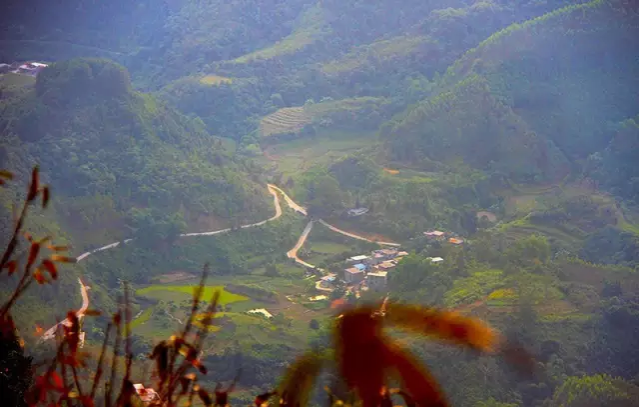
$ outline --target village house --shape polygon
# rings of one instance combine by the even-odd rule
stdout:
[[[364,262],[369,259],[369,256],[365,255],[356,255],[358,256],[354,256],[347,259],[347,262],[352,263],[360,263]]]
[[[436,230],[432,231],[424,232],[424,235],[428,238],[433,240],[437,240],[442,239],[445,237],[446,233],[442,231]]]
[[[387,285],[387,272],[383,271],[374,272],[368,273],[367,278],[367,284],[370,289],[378,291],[386,289]]]
[[[336,280],[336,276],[334,274],[330,274],[322,277],[319,284],[321,288],[328,289],[332,289],[335,281]]]
[[[398,254],[398,249],[380,249],[372,252],[372,257],[371,264],[375,265],[383,262],[389,260],[394,259]]]
[[[355,268],[361,271],[366,271],[368,267],[364,264],[363,263],[353,264],[353,268]]]
[[[344,270],[344,281],[348,284],[355,284],[359,283],[364,280],[365,274],[364,276],[364,271],[354,267]]]
[[[397,262],[393,260],[388,260],[390,261],[385,261],[377,265],[376,267],[378,271],[388,271],[396,267],[397,263]]]
[[[449,243],[456,245],[460,245],[464,243],[464,240],[459,238],[451,238],[447,241],[449,241]]]
[[[436,263],[434,264],[440,263],[444,261],[444,259],[440,257],[428,257],[427,259],[431,261],[431,263]]]
[[[367,208],[365,208],[361,207],[363,208],[358,208],[350,209],[347,211],[347,215],[350,217],[355,217],[360,216],[367,213],[370,210]]]

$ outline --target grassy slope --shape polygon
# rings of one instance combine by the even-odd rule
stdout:
[[[283,38],[272,45],[234,59],[232,62],[239,64],[249,63],[256,60],[267,60],[298,52],[312,44],[326,33],[327,28],[323,11],[320,6],[315,6],[300,16],[299,21],[291,34]]]

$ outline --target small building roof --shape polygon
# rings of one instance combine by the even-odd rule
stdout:
[[[311,301],[319,301],[328,299],[329,298],[325,295],[317,295],[319,296],[309,297],[310,302]]]
[[[430,257],[427,259],[431,260],[432,263],[438,263],[443,261],[445,260],[441,257]]]
[[[361,261],[365,260],[369,258],[369,256],[365,255],[358,255],[356,256],[351,257],[347,260],[352,261]]]
[[[274,317],[273,316],[270,312],[265,309],[261,308],[262,309],[257,309],[249,310],[248,313],[255,314],[260,314],[270,319],[270,318]]]
[[[360,270],[354,267],[344,270],[347,272],[351,274],[356,274],[363,273],[363,270]]]
[[[361,271],[364,271],[366,268],[367,267],[363,264],[360,263],[353,265],[353,267]]]
[[[449,241],[450,243],[458,245],[463,243],[464,242],[463,239],[455,238],[450,238]]]
[[[390,269],[396,267],[396,263],[390,261],[386,261],[378,265],[378,268],[388,270],[386,269]]]
[[[326,275],[321,278],[322,281],[332,282],[336,280],[336,276],[332,275]]]
[[[397,253],[397,257],[401,257],[409,255],[409,253],[405,251],[401,251]]]
[[[434,237],[440,237],[446,234],[445,233],[445,232],[437,230],[433,230],[435,231],[424,232],[424,235]]]
[[[49,65],[47,64],[35,62],[33,62],[30,64],[36,67],[46,67]]]
[[[379,278],[386,278],[388,273],[385,271],[376,271],[378,272],[374,272],[368,273],[368,277]]]

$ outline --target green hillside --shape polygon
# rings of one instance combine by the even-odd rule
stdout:
[[[58,236],[61,244],[72,244],[74,255],[127,238],[137,238],[147,250],[171,243],[180,233],[212,230],[269,217],[272,213],[272,205],[258,176],[249,179],[249,166],[232,154],[219,139],[209,136],[200,124],[167,107],[153,96],[132,91],[126,70],[106,60],[78,59],[53,65],[39,76],[35,84],[27,84],[0,99],[0,126],[2,130],[0,148],[0,168],[9,168],[18,174],[17,182],[27,179],[32,165],[39,164],[45,181],[50,184],[55,197],[53,207],[42,216],[34,216],[30,228],[33,234]],[[54,292],[68,291],[70,295],[57,297],[61,303],[49,309],[58,314],[60,309],[76,308],[80,303],[75,273],[63,276],[63,284],[53,288]],[[12,206],[22,195],[22,186],[2,190],[3,232],[0,241],[6,243]],[[94,295],[100,299],[101,287],[108,288],[118,273],[114,270],[104,275],[88,273],[106,285],[96,285]],[[114,299],[103,295],[102,302],[108,304]]]

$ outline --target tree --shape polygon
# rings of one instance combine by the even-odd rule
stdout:
[[[550,260],[551,250],[550,244],[545,236],[538,235],[532,235],[526,238],[518,240],[508,249],[507,254],[509,261],[520,266],[526,267],[530,267],[540,264],[538,263],[545,264]]]
[[[614,378],[605,374],[600,375],[577,377],[569,377],[559,388],[555,393],[549,407],[580,407],[584,406],[593,407],[608,407],[606,406],[625,407],[636,406],[636,401],[639,400],[639,387],[633,385],[619,378]]]
[[[309,325],[310,329],[317,330],[320,328],[320,325],[318,321],[314,319],[312,319],[309,323]]]
[[[280,271],[278,266],[274,264],[271,263],[266,266],[264,275],[270,277],[276,277],[280,275]]]

